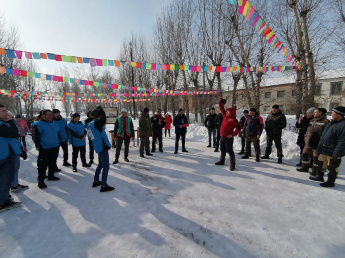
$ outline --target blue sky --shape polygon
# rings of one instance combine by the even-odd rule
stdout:
[[[122,41],[129,38],[132,32],[137,35],[143,35],[150,39],[154,28],[157,16],[161,13],[162,8],[174,0],[147,0],[143,1],[135,0],[100,0],[96,1],[86,0],[61,0],[57,1],[47,0],[0,0],[0,15],[4,17],[8,26],[11,25],[17,27],[22,43],[20,49],[35,52],[51,53],[89,57],[114,59],[119,57],[119,52]],[[42,72],[46,72],[50,68],[54,69],[52,65],[47,63],[52,61],[42,60],[36,63],[40,66]]]

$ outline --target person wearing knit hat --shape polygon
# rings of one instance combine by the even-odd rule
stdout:
[[[305,146],[305,142],[304,138],[308,128],[310,124],[311,119],[313,119],[313,113],[315,109],[316,108],[312,107],[308,109],[304,115],[304,116],[299,117],[299,118],[296,123],[295,127],[299,130],[298,133],[297,144],[300,148],[300,162],[297,164],[295,165],[298,167],[302,166],[302,153]],[[313,162],[311,160],[310,165],[311,168],[313,166]]]
[[[127,113],[127,109],[126,108],[122,108],[121,111],[121,113]]]
[[[185,147],[185,137],[187,130],[188,125],[189,127],[189,123],[187,118],[184,113],[184,109],[182,108],[180,108],[178,113],[175,117],[173,121],[173,125],[175,126],[175,132],[176,136],[175,141],[175,149],[174,154],[176,154],[178,153],[179,141],[181,137],[182,145],[182,152],[188,152]]]
[[[278,163],[282,163],[282,157],[284,157],[283,153],[281,140],[282,136],[282,130],[286,127],[287,123],[285,115],[282,112],[279,108],[279,105],[276,104],[272,106],[272,110],[271,112],[266,119],[265,123],[266,139],[267,139],[266,144],[266,148],[265,155],[260,158],[265,159],[269,159],[269,157],[272,151],[272,146],[274,141],[277,151]]]
[[[139,151],[140,157],[145,158],[144,153],[144,149],[145,151],[147,156],[153,156],[150,152],[150,139],[149,139],[152,134],[152,129],[151,120],[149,116],[149,108],[145,107],[139,119],[139,130],[140,144]]]
[[[319,184],[323,187],[335,187],[335,181],[338,175],[342,159],[345,155],[345,107],[341,106],[332,109],[332,120],[327,125],[323,131],[319,142],[316,151],[318,155],[318,161],[317,176],[312,176],[308,179],[323,182]],[[324,174],[327,168],[329,171],[327,182],[324,182]]]
[[[206,118],[204,123],[206,128],[208,129],[208,135],[209,143],[207,147],[212,147],[211,142],[212,137],[213,139],[213,147],[216,148],[216,135],[215,120],[217,117],[217,113],[216,115],[214,107],[212,107],[209,114]]]
[[[245,136],[243,134],[243,130],[245,122],[249,115],[249,111],[248,110],[244,110],[243,112],[243,116],[240,119],[239,124],[241,129],[241,133],[239,133],[239,135],[241,139],[241,151],[238,153],[239,155],[244,154],[245,144]]]
[[[77,112],[72,115],[72,119],[70,122],[67,126],[69,131],[69,142],[72,146],[73,151],[72,154],[72,166],[73,172],[77,172],[77,159],[80,151],[80,157],[82,162],[82,166],[85,167],[91,167],[91,165],[87,164],[86,159],[86,136],[87,132],[85,126],[80,120],[80,116]]]
[[[57,109],[53,109],[53,120],[59,127],[59,133],[60,147],[62,148],[63,152],[63,166],[64,166],[68,167],[72,165],[68,162],[68,156],[69,158],[68,151],[68,140],[69,138],[67,124],[67,120],[61,116],[60,112],[61,111]],[[62,170],[60,169],[58,169],[57,165],[55,171],[58,172]]]

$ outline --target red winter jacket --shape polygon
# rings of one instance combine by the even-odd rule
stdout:
[[[173,122],[171,116],[169,115],[165,115],[164,119],[165,117],[166,126],[163,128],[166,130],[170,130],[171,128],[171,123]]]
[[[235,109],[231,108],[226,109],[230,111],[230,115],[228,116],[226,116],[226,111],[221,101],[218,103],[222,115],[223,117],[223,121],[220,130],[220,136],[224,138],[229,138],[229,135],[232,135],[234,137],[239,134],[241,130],[240,131],[239,126],[237,120],[235,119],[236,113]]]

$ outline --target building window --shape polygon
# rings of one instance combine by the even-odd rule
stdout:
[[[331,82],[331,95],[340,95],[342,91],[342,82]]]
[[[277,98],[283,98],[285,95],[285,91],[278,91],[277,94]]]
[[[321,95],[322,85],[323,84],[315,84],[315,94],[316,96],[320,96]]]
[[[338,103],[330,103],[329,110],[330,111],[334,108],[340,106],[340,104]]]
[[[270,112],[270,106],[264,106],[264,112]]]
[[[271,98],[271,92],[265,92],[265,98],[267,99]]]
[[[292,97],[298,96],[297,95],[297,91],[296,90],[292,90]]]

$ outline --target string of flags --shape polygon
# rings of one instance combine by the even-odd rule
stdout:
[[[29,71],[9,68],[4,67],[0,65],[0,74],[5,74],[19,76],[24,77],[28,77],[50,81],[63,82],[68,82],[74,84],[74,83],[79,85],[99,87],[107,88],[112,89],[118,89],[134,91],[138,91],[152,93],[156,96],[168,96],[168,94],[175,95],[214,95],[220,93],[217,91],[190,91],[168,90],[149,88],[138,87],[123,85],[113,84],[98,82],[94,81],[84,80],[73,78],[59,76],[33,72]],[[136,95],[141,96],[140,93]]]
[[[282,53],[284,57],[289,61],[287,62],[293,63],[298,69],[302,69],[303,65],[295,58],[282,43],[275,34],[272,30],[266,23],[260,15],[248,0],[238,0],[238,12],[246,17],[246,21],[261,35],[266,39],[268,44],[269,44],[276,49],[278,49],[277,53]],[[235,0],[229,0],[229,3],[233,5],[235,4]]]
[[[9,58],[17,59],[21,59],[24,57],[28,59],[42,59],[59,61],[73,63],[83,63],[90,64],[91,67],[102,66],[110,66],[119,67],[122,65],[130,65],[134,68],[150,70],[158,70],[165,71],[163,70],[177,71],[182,70],[186,71],[199,72],[205,71],[226,72],[253,72],[284,71],[295,70],[303,68],[298,66],[297,61],[295,66],[274,66],[254,67],[250,66],[246,67],[236,66],[200,66],[186,65],[170,64],[148,63],[142,62],[122,61],[106,59],[89,58],[55,54],[49,53],[45,53],[33,52],[0,48],[0,55],[3,55]]]

